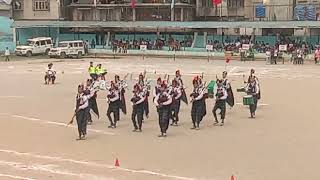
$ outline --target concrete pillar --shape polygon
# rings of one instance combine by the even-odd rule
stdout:
[[[109,45],[111,34],[110,32],[107,32],[106,43],[107,46],[109,46]]]
[[[17,40],[16,29],[16,28],[13,28],[13,41],[16,45]]]
[[[57,47],[59,42],[60,30],[60,29],[61,28],[57,27],[57,34],[56,38],[55,47]]]
[[[180,16],[180,20],[183,21],[184,21],[184,10],[185,9],[181,8]]]
[[[174,21],[175,20],[174,16],[175,14],[175,10],[174,9],[176,8],[172,8],[171,11],[171,21]]]
[[[191,48],[194,48],[195,44],[198,34],[198,32],[194,32],[194,37]]]
[[[132,10],[132,21],[136,21],[136,9],[134,7]]]
[[[204,47],[205,47],[207,43],[207,34],[209,33],[205,32],[204,33],[204,45],[203,43]]]

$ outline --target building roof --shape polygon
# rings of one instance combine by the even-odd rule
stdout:
[[[305,27],[312,28],[320,28],[320,21],[259,21],[253,22],[243,21],[231,22],[209,21],[199,21],[185,22],[181,22],[173,21],[175,22],[167,21],[136,21],[134,22],[116,21],[58,21],[15,21],[12,25],[12,27],[17,28],[40,27],[63,27],[67,28],[76,27],[87,27],[98,28],[102,27],[115,28],[157,28],[162,29],[162,28],[197,29],[225,28],[301,28]]]

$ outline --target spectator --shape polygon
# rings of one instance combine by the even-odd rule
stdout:
[[[10,49],[9,51],[8,47],[6,47],[5,52],[4,56],[5,54],[5,61],[10,61],[10,57],[9,59],[10,55]]]

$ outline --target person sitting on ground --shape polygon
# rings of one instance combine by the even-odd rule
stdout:
[[[51,80],[52,85],[53,84],[55,83],[56,76],[56,72],[57,71],[53,70],[52,66],[53,68],[53,64],[51,63],[49,63],[45,73],[45,79],[44,77],[45,81],[45,84],[49,84]]]

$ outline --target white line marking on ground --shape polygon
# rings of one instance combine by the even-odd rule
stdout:
[[[259,103],[258,102],[258,106],[269,106],[269,104]],[[236,103],[236,105],[243,105],[243,103]]]
[[[0,165],[7,166],[8,166],[17,170],[30,171],[37,171],[49,173],[58,175],[71,176],[75,176],[79,178],[86,179],[93,179],[106,180],[110,180],[110,178],[100,177],[91,174],[73,173],[68,171],[55,169],[52,168],[52,165],[47,166],[49,165],[34,164],[30,165],[24,164],[17,162],[4,161],[0,161]]]
[[[0,96],[0,99],[11,98],[24,98],[24,96]]]
[[[229,70],[228,74],[230,74],[238,68],[240,67],[236,66],[234,67],[230,70]]]
[[[36,179],[25,177],[18,176],[7,174],[0,174],[0,177],[4,177],[9,178],[23,180],[36,180]]]
[[[67,127],[66,123],[63,123],[52,121],[41,120],[41,119],[29,117],[17,115],[11,115],[11,117],[15,118],[26,119],[24,120],[34,121],[45,124],[52,124],[54,125]],[[115,133],[108,132],[100,130],[89,128],[88,131],[94,132],[99,134],[110,135],[115,135]],[[71,127],[76,129],[77,127],[73,125],[69,125],[68,127]]]
[[[126,172],[141,174],[152,175],[164,177],[169,178],[185,180],[195,180],[192,178],[179,176],[166,174],[156,172],[145,170],[136,170],[118,167],[113,166],[111,165],[95,163],[95,162],[84,161],[71,159],[66,159],[66,158],[50,156],[34,154],[30,153],[19,152],[11,150],[0,149],[0,152],[4,153],[13,154],[19,156],[25,156],[34,158],[52,160],[62,162],[67,162],[71,163],[84,165],[97,167],[104,168],[121,171]]]

